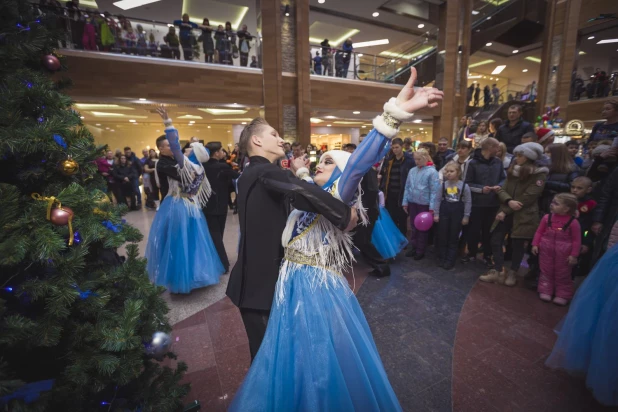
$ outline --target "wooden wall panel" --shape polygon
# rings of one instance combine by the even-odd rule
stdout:
[[[560,60],[558,68],[558,73],[556,89],[556,99],[555,106],[568,107],[571,84],[572,73],[575,67],[578,31],[573,28],[578,27],[582,5],[582,0],[568,0],[565,16],[565,23],[563,27]]]
[[[333,78],[318,76],[311,76],[311,104],[313,108],[341,110],[381,111],[384,104],[389,98],[397,96],[402,86],[391,85],[366,81],[340,80]],[[441,108],[438,107],[434,109],[425,109],[417,113],[419,114],[433,116],[439,116]]]
[[[68,90],[69,95],[78,98],[121,98],[178,101],[193,103],[228,104],[236,103],[260,107],[263,103],[262,73],[255,70],[249,71],[244,69],[212,68],[212,66],[191,64],[157,59],[147,60],[131,56],[99,54],[96,58],[80,51],[62,51],[67,56],[68,72],[63,72],[58,76],[68,76],[73,82],[73,87]]]
[[[571,102],[568,105],[564,119],[568,121],[574,119],[585,121],[601,120],[601,112],[606,99],[590,99],[590,100]]]
[[[296,0],[295,14],[296,22],[296,66],[297,82],[296,86],[297,94],[297,140],[305,147],[310,143],[311,135],[311,125],[310,121],[312,100],[311,102],[310,65],[310,50],[308,38],[309,38],[309,0]]]
[[[262,44],[262,62],[264,74],[263,83],[264,103],[265,115],[266,119],[276,130],[283,131],[283,100],[282,85],[281,26],[281,4],[280,0],[261,0],[261,7],[260,11],[261,15],[263,43]]]
[[[460,20],[461,0],[451,0],[441,6],[441,12],[446,14],[444,21],[445,27],[440,27],[440,34],[444,33],[445,41],[443,50],[445,50],[444,57],[443,87],[444,97],[441,116],[440,131],[441,136],[449,139],[449,142],[454,136],[454,132],[455,118],[457,113],[456,90],[457,63],[460,26]]]

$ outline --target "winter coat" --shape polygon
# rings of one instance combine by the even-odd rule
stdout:
[[[538,199],[542,195],[547,175],[549,171],[546,167],[541,167],[535,166],[533,172],[525,179],[521,179],[516,176],[507,176],[505,183],[497,194],[500,204],[500,210],[507,215],[513,214],[513,226],[511,234],[511,238],[533,239],[540,222]],[[507,205],[510,200],[520,201],[523,205],[522,209],[515,211]]]
[[[402,206],[408,206],[409,203],[415,203],[421,205],[429,205],[430,210],[433,210],[437,193],[439,189],[439,181],[437,169],[432,165],[428,164],[425,166],[412,168],[409,173],[406,181],[404,194],[402,202]]]
[[[125,178],[129,178],[129,182],[137,178],[134,167],[127,161],[127,165],[123,166],[119,164],[114,166],[112,172],[114,177],[118,183],[123,183]]]
[[[567,173],[554,173],[550,172],[547,176],[547,178],[542,196],[540,200],[540,208],[542,213],[548,213],[551,201],[556,193],[566,193],[570,192],[571,183],[575,178],[579,176],[579,168],[573,163],[571,171]]]
[[[523,135],[528,132],[534,132],[534,127],[529,123],[520,119],[514,127],[510,127],[510,123],[508,121],[504,124],[500,126],[495,136],[498,141],[504,142],[507,147],[507,152],[512,153],[515,147],[521,144],[521,140]]]
[[[504,183],[506,176],[502,161],[498,157],[493,157],[489,159],[485,159],[482,155],[481,149],[476,149],[471,157],[466,175],[465,183],[468,184],[472,193],[473,207],[497,207],[499,202],[495,192],[485,193],[481,193],[484,186],[500,186]]]
[[[597,205],[592,214],[592,218],[593,222],[597,222],[602,224],[603,228],[595,243],[594,248],[593,262],[600,258],[604,250],[604,246],[609,237],[612,228],[618,217],[618,169],[615,169],[610,176],[606,179],[599,195]]]
[[[448,157],[455,154],[454,150],[449,148],[444,152],[437,152],[435,155],[432,160],[435,165],[436,170],[438,170],[442,169],[447,162],[447,157]]]
[[[401,175],[400,182],[402,190],[400,192],[398,202],[402,201],[406,183],[410,170],[415,167],[415,163],[413,155],[409,153],[404,153],[404,158],[403,162],[400,167],[400,173]],[[380,189],[386,196],[388,192],[388,186],[387,188],[390,165],[392,161],[393,161],[394,157],[390,157],[384,161],[380,172],[381,178],[380,185]]]
[[[107,182],[112,183],[114,182],[113,171],[113,164],[109,164],[106,158],[107,157],[101,157],[96,160],[96,162],[99,173],[108,173],[108,176],[106,177],[105,178]]]

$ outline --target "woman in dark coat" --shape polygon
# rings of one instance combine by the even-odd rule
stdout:
[[[205,62],[210,63],[214,63],[214,52],[215,48],[213,39],[212,34],[212,29],[210,26],[209,19],[204,17],[202,26],[200,26],[202,33],[200,37],[201,42],[202,40],[205,59]]]
[[[564,144],[551,144],[545,149],[545,153],[551,160],[551,164],[549,167],[549,172],[540,201],[540,208],[541,216],[550,212],[549,207],[554,196],[558,193],[569,193],[571,188],[571,184],[574,179],[579,176],[579,169],[570,156],[568,150]]]
[[[491,91],[489,86],[487,85],[486,85],[483,90],[484,98],[484,109],[486,110],[488,109],[490,104],[491,104]]]
[[[127,159],[125,155],[121,155],[119,163],[113,167],[112,173],[118,186],[119,197],[117,200],[119,204],[127,204],[126,197],[130,197],[130,206],[131,210],[137,210],[136,203],[136,197],[133,191],[133,180],[137,178],[135,169]]]

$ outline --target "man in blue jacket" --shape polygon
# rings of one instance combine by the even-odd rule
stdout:
[[[385,200],[385,206],[396,225],[404,236],[406,236],[407,230],[407,215],[402,206],[403,195],[409,171],[416,166],[412,154],[403,152],[403,141],[399,137],[392,140],[391,147],[392,155],[386,158],[382,166],[380,173],[381,176],[380,189],[384,194]]]
[[[495,138],[500,142],[504,142],[507,147],[507,151],[512,154],[514,148],[522,143],[522,136],[528,132],[535,132],[532,124],[523,120],[522,115],[522,107],[519,105],[513,105],[509,107],[507,114],[508,121],[498,128]]]

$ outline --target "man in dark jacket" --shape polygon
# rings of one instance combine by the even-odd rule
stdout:
[[[356,211],[316,185],[305,182],[295,177],[290,171],[279,168],[275,163],[280,158],[284,157],[283,140],[274,129],[262,118],[255,118],[241,133],[239,147],[240,153],[249,153],[250,163],[238,181],[238,202],[240,230],[240,240],[238,260],[231,273],[226,293],[235,305],[239,307],[249,340],[251,356],[255,357],[264,336],[279,274],[279,269],[284,252],[281,241],[281,237],[286,224],[290,207],[320,214],[341,230],[349,231],[355,228],[358,220]],[[306,160],[302,158],[292,160],[292,171],[306,167]]]
[[[207,178],[212,188],[212,194],[203,210],[207,221],[209,231],[218,254],[225,269],[226,274],[229,270],[229,262],[223,241],[223,236],[226,224],[228,200],[228,189],[233,179],[238,179],[239,173],[233,170],[229,164],[219,161],[225,157],[221,142],[209,142],[206,146],[210,153],[210,158],[207,162],[203,164]]]
[[[461,260],[465,263],[475,260],[478,250],[478,242],[482,239],[484,259],[490,266],[493,261],[490,245],[490,230],[499,207],[499,201],[496,195],[506,178],[502,161],[496,155],[499,149],[499,142],[493,138],[488,138],[482,142],[481,147],[475,150],[472,160],[469,162],[465,182],[469,186],[472,193],[472,209],[469,223],[467,244],[468,248],[468,255]]]
[[[355,230],[354,237],[354,244],[359,250],[366,262],[374,269],[372,274],[382,277],[390,275],[390,267],[384,260],[371,241],[374,226],[379,216],[379,188],[377,171],[372,168],[366,173],[361,182],[362,197],[361,198],[363,206],[367,211],[369,222],[366,226],[360,226]],[[350,143],[344,146],[344,150],[350,153],[357,149],[355,144]]]
[[[596,207],[593,211],[592,216],[593,223],[592,227],[592,231],[596,236],[592,258],[591,267],[595,264],[598,259],[604,254],[609,235],[618,215],[618,167],[609,176],[605,181],[601,190]]]
[[[129,163],[130,161],[135,172],[136,178],[132,180],[133,188],[133,192],[137,199],[137,208],[141,208],[142,204],[141,192],[140,190],[139,179],[143,172],[143,169],[141,161],[131,149],[129,146],[124,148],[125,155]]]
[[[402,206],[403,195],[409,171],[416,166],[412,155],[403,151],[403,141],[399,138],[392,139],[391,150],[393,155],[386,159],[383,164],[380,173],[381,177],[380,186],[380,190],[384,193],[385,199],[385,206],[392,218],[394,222],[404,236],[406,236],[407,230],[407,215]]]
[[[514,148],[522,143],[522,136],[529,131],[534,133],[534,129],[533,125],[527,122],[522,119],[522,107],[518,105],[514,105],[509,107],[507,115],[508,117],[508,122],[500,126],[496,134],[496,138],[499,142],[503,142],[507,147],[507,151],[512,154]]]
[[[448,145],[449,145],[447,137],[441,137],[438,142],[438,146],[436,155],[432,159],[434,163],[436,170],[441,170],[447,162],[446,158],[451,155],[455,154],[454,150],[449,148]]]

